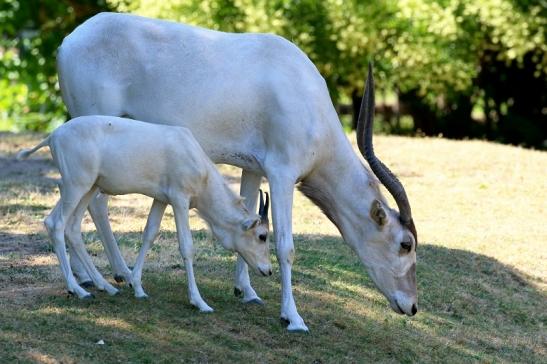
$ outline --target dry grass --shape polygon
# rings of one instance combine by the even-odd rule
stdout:
[[[41,135],[0,134],[0,362],[175,362],[333,362],[544,362],[547,352],[545,298],[547,279],[546,251],[547,153],[475,141],[456,142],[439,139],[376,138],[377,153],[398,173],[407,188],[420,236],[418,276],[421,312],[411,320],[392,313],[332,224],[300,193],[295,197],[294,224],[297,257],[293,279],[297,304],[311,331],[309,335],[289,335],[278,321],[280,290],[276,271],[273,279],[252,278],[256,290],[267,303],[264,307],[242,305],[231,293],[234,256],[214,245],[195,214],[191,221],[199,256],[195,270],[203,296],[217,311],[210,315],[200,315],[187,303],[185,278],[176,247],[174,222],[170,210],[162,225],[163,231],[145,266],[144,285],[151,298],[146,301],[135,301],[130,288],[113,298],[99,292],[93,302],[81,301],[66,295],[57,264],[41,223],[59,196],[55,180],[58,176],[46,150],[24,163],[12,159],[17,149],[37,143]],[[150,200],[134,195],[112,198],[111,221],[127,261],[134,261]],[[84,222],[85,238],[101,271],[110,272],[89,217]],[[236,169],[224,166],[220,168],[236,189],[239,179]],[[106,345],[94,344],[102,338]]]

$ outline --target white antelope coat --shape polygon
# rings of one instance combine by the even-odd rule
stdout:
[[[395,297],[399,295],[397,306],[407,313],[415,302],[415,290],[404,294],[396,293],[395,280],[409,272],[412,258],[401,263],[397,247],[405,233],[392,210],[392,224],[380,230],[370,217],[369,210],[373,200],[380,200],[387,206],[379,191],[376,180],[354,152],[341,127],[324,80],[307,56],[295,45],[278,36],[266,34],[233,34],[214,31],[171,22],[123,14],[103,13],[93,17],[81,25],[63,41],[58,54],[58,72],[63,99],[72,116],[95,114],[126,116],[145,121],[185,126],[189,128],[213,162],[231,164],[243,168],[241,191],[250,209],[254,209],[261,177],[266,176],[270,184],[273,223],[282,284],[281,317],[289,322],[288,330],[308,330],[298,311],[292,294],[291,273],[294,255],[292,232],[292,203],[295,183],[302,182],[313,201],[319,204],[340,230],[345,240],[357,253],[376,283],[395,308]],[[98,198],[91,203],[90,211],[101,233],[115,273],[128,277],[130,273],[118,252],[107,220],[106,200]],[[244,260],[238,259],[235,282],[236,292],[243,292],[244,301],[260,300],[251,285]],[[369,243],[372,241],[386,241],[384,245]]]

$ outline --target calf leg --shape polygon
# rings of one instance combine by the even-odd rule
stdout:
[[[189,201],[179,197],[176,201],[171,201],[173,208],[179,243],[179,248],[184,261],[187,274],[188,284],[188,292],[190,303],[198,308],[202,312],[213,312],[213,309],[205,302],[201,296],[195,280],[193,268],[193,257],[194,255],[192,238],[189,226],[189,218],[188,214],[189,206]]]
[[[104,194],[98,193],[91,200],[88,207],[91,216],[95,224],[105,250],[105,252],[111,265],[115,280],[119,282],[123,281],[130,282],[131,280],[131,272],[127,266],[122,256],[117,243],[110,226],[108,218],[108,196]]]
[[[61,270],[66,282],[68,291],[71,293],[75,294],[80,298],[89,298],[93,296],[81,287],[80,287],[75,279],[66,254],[65,232],[65,228],[67,221],[80,201],[69,194],[66,199],[63,195],[53,210],[44,220],[44,224],[48,232],[49,237],[53,244],[55,252],[59,260]]]
[[[252,287],[250,281],[248,269],[248,265],[240,255],[238,255],[236,266],[235,279],[235,285],[234,292],[237,296],[243,294],[243,302],[248,303],[252,303],[263,304],[263,302]],[[245,197],[245,205],[249,211],[256,211],[256,206],[257,198],[262,176],[258,174],[249,171],[243,170],[241,180],[240,195]]]
[[[71,254],[69,260],[71,268],[79,284],[83,287],[93,287],[93,282],[91,278],[87,272],[83,264],[77,255]],[[73,219],[68,223],[68,229],[73,229],[72,225]],[[70,240],[68,236],[65,236],[66,240]]]
[[[92,287],[93,283],[91,278],[85,269],[80,259],[75,255],[71,255],[69,260],[71,268],[76,278],[78,283],[83,287]],[[67,227],[70,229],[73,222],[73,218],[68,223]],[[69,237],[65,235],[65,239],[69,241]],[[62,186],[62,181],[58,183]],[[75,223],[80,223],[79,221]]]
[[[66,229],[65,234],[68,239],[72,249],[73,256],[77,256],[79,260],[83,264],[84,268],[92,280],[96,287],[100,290],[106,290],[108,294],[113,295],[117,294],[118,290],[107,281],[104,278],[97,269],[87,251],[84,243],[82,239],[81,228],[81,222],[90,200],[96,192],[94,188],[84,196],[78,205],[74,213],[70,218],[70,222]]]
[[[141,279],[143,266],[145,257],[153,242],[157,236],[165,209],[167,205],[160,201],[154,200],[148,217],[145,229],[143,233],[143,243],[133,269],[132,274],[131,283],[134,289],[135,297],[140,298],[144,298],[148,297],[142,287]]]

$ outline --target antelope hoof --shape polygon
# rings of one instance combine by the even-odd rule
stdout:
[[[86,301],[91,300],[92,300],[96,297],[94,295],[90,293],[91,294],[84,295],[86,296],[81,297],[81,299]]]
[[[125,280],[124,276],[120,275],[114,275],[114,280],[118,283],[123,283]]]
[[[80,286],[83,288],[90,288],[94,287],[94,283],[91,281],[87,281],[80,283]]]
[[[115,289],[110,289],[106,290],[107,294],[110,296],[116,296],[118,295],[120,291],[119,290],[114,288]]]
[[[287,328],[288,331],[292,333],[309,333],[309,331],[308,327],[304,324],[303,323],[299,325],[295,324],[289,324]]]
[[[303,322],[300,324],[294,324],[290,322],[290,320],[284,317],[280,317],[280,322],[281,320],[282,325],[286,326],[288,331],[292,333],[309,333],[309,329],[308,328]]]
[[[243,293],[242,290],[238,289],[240,288],[234,287],[234,295],[237,297],[241,297]]]
[[[212,308],[205,303],[205,301],[201,301],[195,302],[196,301],[191,301],[190,303],[197,308],[198,308],[201,313],[209,313],[214,312],[213,308]]]
[[[243,302],[246,304],[254,304],[263,306],[264,304],[264,302],[259,298],[257,297],[250,300]]]

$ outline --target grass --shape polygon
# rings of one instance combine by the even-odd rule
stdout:
[[[376,151],[400,176],[410,197],[421,241],[418,251],[419,314],[411,319],[394,314],[375,288],[356,257],[344,243],[334,226],[303,195],[296,194],[293,217],[297,255],[293,275],[294,289],[299,311],[311,330],[310,334],[288,334],[279,320],[280,296],[279,271],[271,279],[252,276],[253,285],[267,305],[263,306],[241,304],[231,291],[235,257],[213,243],[202,222],[193,213],[191,223],[198,253],[195,270],[202,295],[215,310],[214,314],[202,315],[189,305],[186,293],[186,279],[177,248],[172,212],[168,210],[158,242],[149,254],[144,274],[144,287],[151,299],[137,302],[129,288],[124,288],[119,296],[111,297],[98,291],[93,301],[81,301],[66,294],[59,268],[41,223],[59,196],[55,181],[58,176],[46,150],[27,161],[15,161],[13,157],[20,147],[36,144],[43,134],[1,134],[0,139],[0,362],[257,362],[350,363],[373,362],[545,362],[547,353],[546,308],[547,268],[546,261],[547,153],[477,141],[456,141],[377,136]],[[135,258],[151,199],[133,195],[112,198],[110,211],[113,228],[130,265]],[[84,221],[85,239],[101,271],[110,272],[90,219]],[[236,189],[239,179],[236,169],[224,166],[220,168]]]

